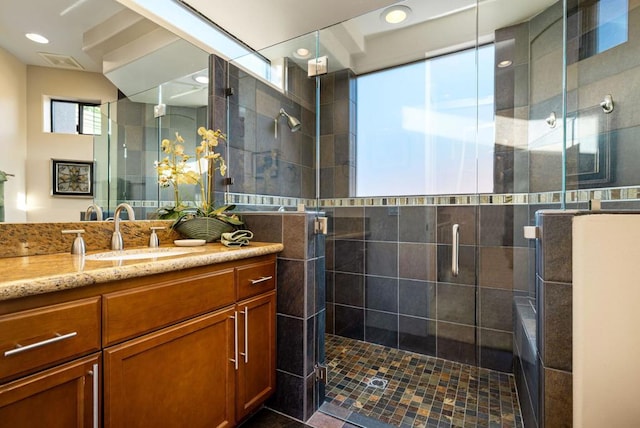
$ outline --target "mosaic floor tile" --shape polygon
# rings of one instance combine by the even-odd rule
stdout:
[[[393,426],[402,427],[441,427],[454,428],[482,427],[523,428],[514,377],[509,374],[337,336],[325,335],[326,359],[329,370],[326,388],[326,401],[333,407],[338,407]]]

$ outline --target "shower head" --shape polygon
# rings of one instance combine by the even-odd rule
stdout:
[[[290,115],[282,108],[281,108],[278,115],[274,120],[275,124],[275,138],[277,138],[277,131],[278,119],[282,116],[287,117],[287,124],[291,131],[294,132],[298,131],[301,127],[301,122],[295,117]]]
[[[294,132],[298,131],[301,127],[301,122],[296,118],[290,115],[282,108],[281,107],[279,114],[279,116],[285,116],[287,119],[287,124],[291,131]]]

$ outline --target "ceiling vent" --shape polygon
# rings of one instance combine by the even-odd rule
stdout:
[[[48,63],[54,67],[69,69],[82,70],[85,69],[71,56],[55,54],[39,52],[39,55]]]

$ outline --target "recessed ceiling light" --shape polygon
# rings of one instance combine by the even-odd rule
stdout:
[[[305,48],[299,48],[294,51],[293,55],[295,58],[304,59],[309,58],[311,55],[311,53],[309,49]]]
[[[497,67],[501,68],[505,68],[510,66],[511,64],[512,66],[512,61],[510,60],[502,60],[504,61],[500,61],[497,65]]]
[[[45,37],[39,34],[35,33],[28,33],[24,35],[29,39],[37,43],[44,44],[50,43],[49,42],[49,40]]]
[[[384,10],[381,15],[382,20],[390,24],[398,24],[404,22],[408,18],[412,11],[409,7],[405,6],[393,6]]]
[[[202,75],[198,75],[193,77],[193,79],[197,82],[203,84],[207,84],[209,83],[209,79],[207,76]]]

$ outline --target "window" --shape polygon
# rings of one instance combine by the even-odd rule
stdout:
[[[360,197],[369,196],[484,193],[493,191],[494,121],[494,45],[480,47],[477,53],[478,67],[476,67],[476,49],[471,49],[361,76],[357,80],[357,104],[356,195]]]
[[[605,51],[628,41],[628,32],[629,28],[628,21],[629,9],[628,0],[587,0],[579,3],[577,7],[578,20],[580,27],[578,31],[580,35],[579,54],[578,60],[585,59]]]
[[[101,116],[99,104],[51,99],[51,132],[56,133],[63,133],[93,135],[101,135]]]

